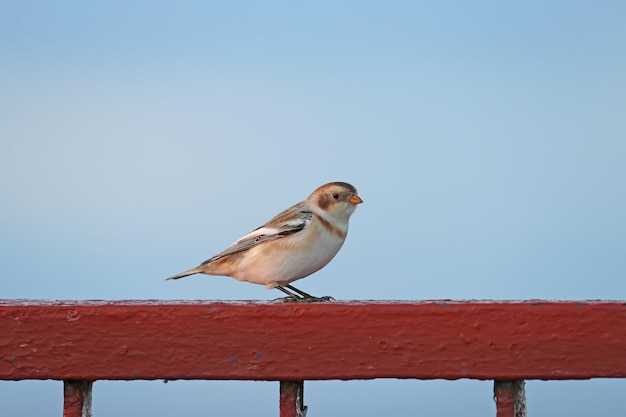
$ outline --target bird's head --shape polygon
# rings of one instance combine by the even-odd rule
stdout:
[[[311,205],[318,208],[328,216],[347,220],[356,209],[357,205],[362,203],[363,201],[358,195],[356,188],[349,183],[341,182],[332,182],[321,186],[312,193],[307,200]]]

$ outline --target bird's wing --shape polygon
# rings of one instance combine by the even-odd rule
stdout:
[[[200,266],[208,264],[226,256],[241,252],[249,249],[254,246],[290,235],[302,231],[312,219],[313,213],[309,210],[299,203],[277,215],[265,224],[239,239],[228,248],[203,262]]]

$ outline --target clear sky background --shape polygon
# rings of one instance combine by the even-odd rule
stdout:
[[[339,180],[355,184],[365,202],[352,217],[350,233],[342,251],[326,268],[297,284],[302,290],[339,299],[626,299],[626,3],[621,1],[429,2],[319,2],[7,1],[0,4],[0,259],[3,270],[0,298],[83,299],[274,299],[281,293],[223,277],[191,277],[174,283],[163,278],[197,265],[325,182]],[[307,381],[305,402],[310,405],[309,416],[495,415],[490,381]],[[124,416],[278,415],[278,382],[96,382],[93,407],[97,417]],[[533,416],[625,415],[624,380],[527,382],[529,410]],[[0,382],[2,416],[61,415],[62,385],[56,381]]]

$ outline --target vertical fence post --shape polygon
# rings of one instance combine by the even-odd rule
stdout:
[[[308,407],[304,405],[303,399],[304,381],[280,381],[280,417],[305,417]]]
[[[497,413],[497,417],[526,417],[525,383],[523,380],[505,381],[494,380],[494,398],[496,403]]]
[[[64,380],[64,398],[63,417],[92,417],[91,406],[92,382],[88,381]]]

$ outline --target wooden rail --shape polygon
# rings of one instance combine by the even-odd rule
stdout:
[[[280,416],[304,415],[303,384],[305,380],[394,378],[439,379],[469,378],[493,381],[497,417],[525,416],[524,379],[584,379],[600,377],[626,378],[626,303],[614,301],[556,302],[532,301],[517,302],[435,301],[413,302],[345,302],[284,304],[249,302],[165,301],[70,301],[0,300],[0,380],[53,379],[64,381],[65,404],[64,417],[90,416],[91,384],[94,380],[181,379],[250,380],[280,380]]]

